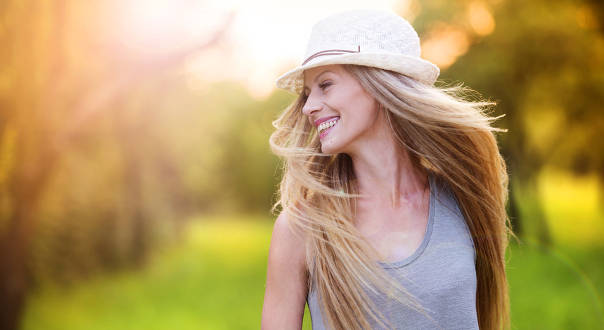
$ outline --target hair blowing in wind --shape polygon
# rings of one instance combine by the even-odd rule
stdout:
[[[441,87],[426,85],[399,73],[366,66],[344,65],[344,67],[380,105],[398,146],[407,151],[414,167],[426,170],[440,180],[447,182],[453,191],[471,234],[476,251],[477,301],[478,320],[480,329],[510,329],[508,287],[505,270],[505,254],[509,236],[513,234],[505,208],[508,196],[508,177],[505,163],[500,153],[494,133],[507,131],[490,125],[499,117],[490,117],[487,112],[496,103],[489,101],[471,100],[472,90],[459,84],[451,87]],[[273,208],[287,212],[291,227],[306,240],[306,264],[308,271],[308,288],[317,291],[328,325],[334,329],[370,329],[369,317],[388,329],[388,322],[368,297],[368,291],[384,294],[427,316],[418,300],[383,270],[375,261],[376,252],[363,238],[354,225],[356,201],[359,197],[351,158],[345,154],[324,154],[320,152],[320,141],[316,131],[302,111],[305,101],[304,95],[299,95],[273,123],[276,130],[270,137],[270,144],[274,153],[283,159],[283,176],[280,184],[279,197]]]

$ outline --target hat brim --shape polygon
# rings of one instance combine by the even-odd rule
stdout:
[[[375,53],[363,52],[365,53],[355,53],[316,57],[304,65],[296,67],[277,78],[276,85],[278,88],[286,90],[295,94],[300,94],[303,89],[303,73],[305,69],[332,64],[354,64],[380,68],[397,72],[411,77],[425,84],[432,85],[436,80],[440,73],[440,69],[432,63],[419,57],[414,57],[401,54]]]

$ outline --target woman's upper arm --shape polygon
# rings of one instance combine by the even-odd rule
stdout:
[[[297,235],[291,230],[286,213],[282,212],[275,222],[273,229],[269,251],[266,283],[261,326],[262,330],[283,329],[301,329],[308,290],[307,283],[307,275],[305,263],[305,245],[303,239]]]

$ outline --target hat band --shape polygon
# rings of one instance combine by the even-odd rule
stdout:
[[[333,49],[320,51],[308,57],[302,64],[302,65],[306,64],[310,60],[319,56],[328,55],[334,55],[346,53],[356,53],[360,52],[360,44],[357,51],[351,50]]]

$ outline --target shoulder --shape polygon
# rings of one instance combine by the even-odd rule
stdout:
[[[290,217],[286,212],[282,212],[275,221],[273,229],[269,251],[266,284],[261,327],[264,330],[272,329],[301,328],[306,300],[308,293],[305,244],[304,239],[294,231]]]
[[[271,245],[269,251],[269,258],[281,264],[286,264],[289,266],[294,266],[299,271],[304,272],[306,269],[306,243],[302,233],[296,230],[292,222],[293,221],[292,216],[283,211],[279,215],[275,221],[273,228],[271,240]]]

